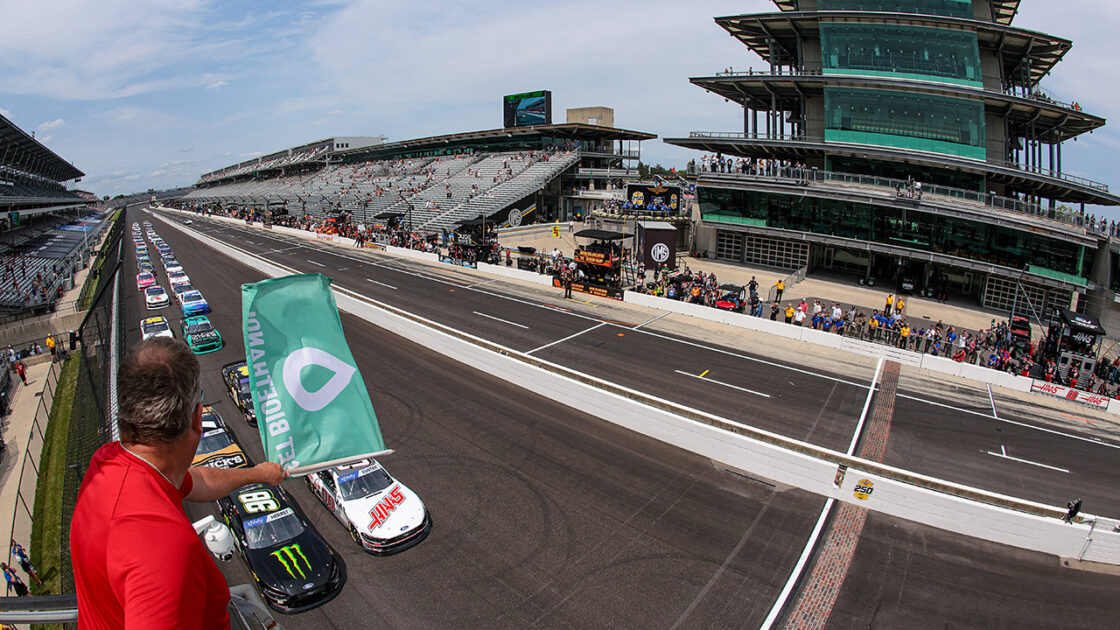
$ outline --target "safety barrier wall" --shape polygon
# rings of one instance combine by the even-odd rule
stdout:
[[[631,430],[680,447],[744,471],[821,495],[961,534],[1029,550],[1099,562],[1120,563],[1120,534],[1095,528],[1088,521],[1068,524],[1059,519],[1064,510],[910,473],[772,434],[615,385],[477,338],[335,286],[338,307],[440,354],[534,392],[546,392],[551,399]],[[267,276],[285,276],[292,271],[241,251],[192,230],[178,228],[218,251],[226,251]],[[873,488],[865,500],[855,496],[856,486]],[[835,484],[839,463],[849,467],[839,486]]]

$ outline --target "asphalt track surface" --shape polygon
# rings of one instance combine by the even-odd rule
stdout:
[[[787,578],[824,503],[817,497],[724,470],[706,459],[619,428],[453,362],[344,313],[342,323],[374,403],[387,443],[398,451],[383,462],[400,479],[419,493],[433,515],[433,531],[425,542],[394,557],[368,557],[298,480],[285,483],[316,527],[345,559],[349,579],[341,596],[317,610],[280,619],[287,628],[384,626],[401,628],[440,627],[579,628],[758,627]],[[1112,627],[1119,621],[1118,578],[1061,569],[1054,558],[982,542],[872,513],[829,627],[1042,627],[1073,606]],[[220,383],[220,365],[244,357],[240,338],[240,284],[263,276],[164,225],[162,220],[133,210],[128,221],[151,219],[215,310],[210,316],[229,344],[217,353],[201,356],[207,398],[225,417],[252,459],[262,459],[259,436],[239,416]],[[789,404],[803,404],[815,420],[792,428],[800,438],[846,446],[868,390],[834,376],[810,404],[795,396],[735,402],[739,421],[763,418],[754,405],[764,405],[785,419]],[[529,350],[599,324],[583,320],[535,339],[513,325],[494,328]],[[133,343],[139,336],[133,323],[148,314],[130,280],[136,266],[127,247],[124,313]],[[362,267],[362,274],[394,287],[372,297],[411,296],[422,278]],[[601,355],[640,347],[621,344],[641,335],[608,326],[610,334],[584,341]],[[443,303],[442,307],[519,321],[484,296],[466,295],[468,304]],[[699,398],[716,409],[724,393],[718,389],[696,394],[703,381],[665,379],[691,404]],[[640,384],[641,377],[576,353],[590,371]],[[444,314],[468,322],[471,333],[486,336],[488,317]],[[231,585],[250,579],[239,560],[223,566]],[[250,247],[262,237],[235,233],[238,247]],[[719,369],[748,371],[750,367],[729,358]],[[418,303],[419,313],[438,320],[435,305]],[[330,259],[307,250],[300,255],[327,264]],[[531,306],[533,316],[548,311]],[[161,312],[177,322],[170,308]]]
[[[324,273],[334,278],[336,284],[491,341],[617,383],[735,421],[843,452],[849,443],[870,385],[843,373],[809,370],[767,357],[764,352],[745,352],[659,333],[646,328],[632,329],[643,322],[606,322],[562,299],[535,299],[508,285],[446,265],[436,268],[409,260],[329,246],[295,237],[200,219],[191,227],[240,248],[300,271]],[[885,462],[917,473],[1060,507],[1076,495],[1083,499],[1085,512],[1120,518],[1116,489],[1120,484],[1120,434],[1114,425],[1106,430],[1061,420],[1052,409],[1005,408],[997,397],[995,416],[985,388],[934,391],[923,388],[900,390]]]

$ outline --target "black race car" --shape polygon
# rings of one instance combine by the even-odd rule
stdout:
[[[247,423],[251,426],[257,426],[257,420],[251,393],[248,368],[245,360],[228,364],[222,367],[222,375],[229,394],[246,419]]]
[[[280,612],[291,613],[306,611],[328,602],[340,592],[345,582],[344,566],[337,555],[306,519],[296,503],[281,487],[271,487],[261,484],[252,484],[243,487],[218,501],[223,517],[233,532],[239,552],[251,571],[258,589],[269,606]]]

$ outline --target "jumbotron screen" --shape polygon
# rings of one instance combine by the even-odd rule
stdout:
[[[552,107],[550,90],[532,92],[505,96],[503,100],[504,122],[504,128],[538,125],[547,125],[552,124]]]

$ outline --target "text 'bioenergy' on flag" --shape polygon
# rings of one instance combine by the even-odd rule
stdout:
[[[279,464],[295,475],[362,458],[384,454],[386,449],[369,396],[344,336],[329,279],[320,274],[300,274],[242,285],[243,331],[252,397],[266,458]]]

